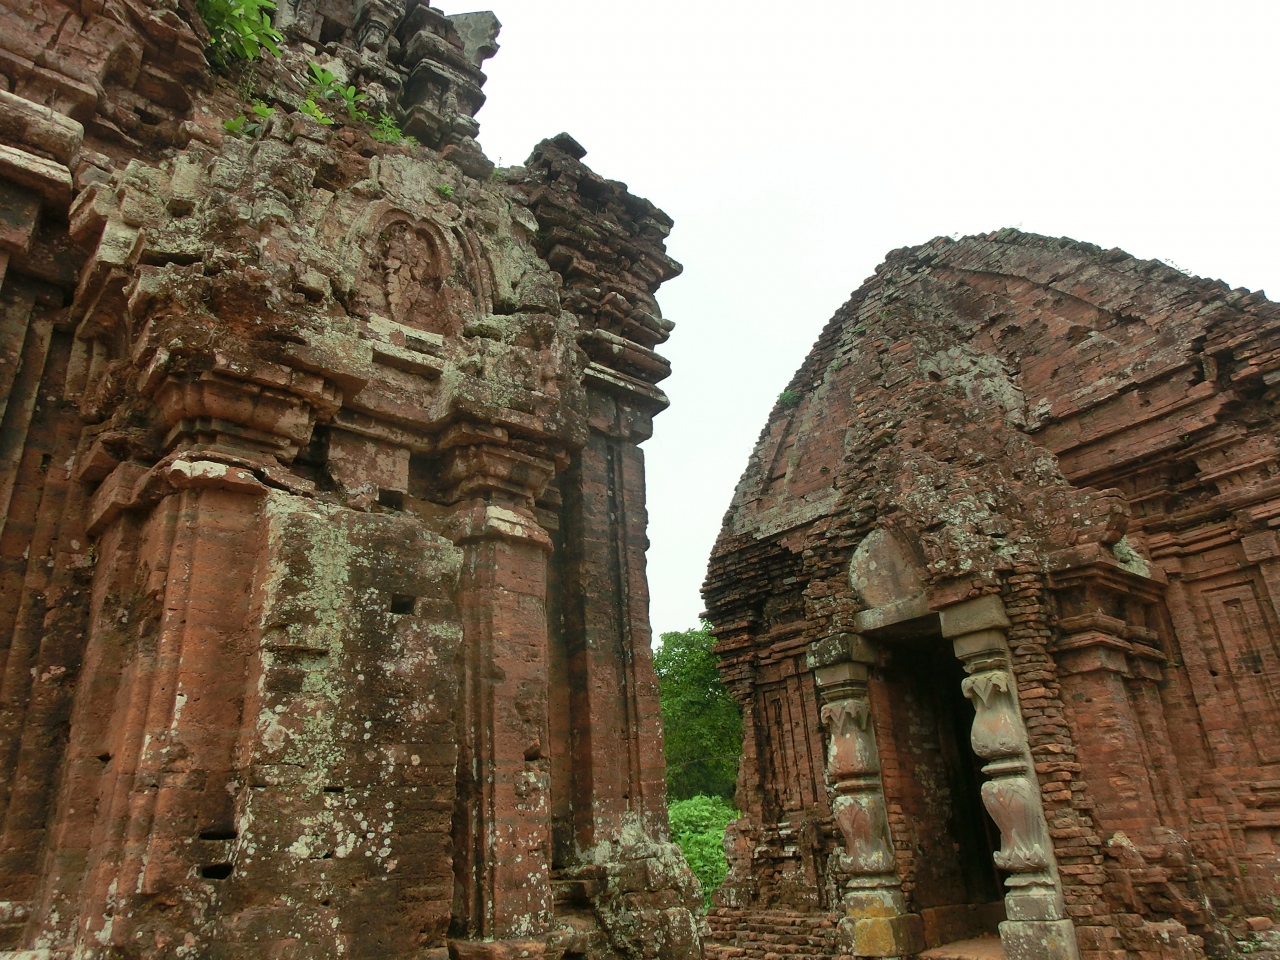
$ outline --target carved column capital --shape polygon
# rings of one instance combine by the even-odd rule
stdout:
[[[503,431],[476,427],[450,429],[442,439],[436,479],[441,499],[448,504],[474,498],[502,501],[531,510],[551,479],[567,464],[568,457],[560,450],[527,444],[519,450]]]

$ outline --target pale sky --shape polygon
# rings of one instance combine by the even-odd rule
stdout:
[[[520,164],[538,140],[566,130],[588,150],[585,163],[663,208],[676,222],[667,250],[686,270],[658,293],[663,313],[677,328],[661,349],[675,371],[661,386],[672,400],[647,444],[652,622],[656,634],[696,626],[707,559],[738,479],[773,404],[826,321],[893,248],[1009,226],[1111,246],[1280,297],[1280,136],[1280,2],[860,2],[761,3],[718,0],[491,0],[502,26],[500,53],[486,64],[488,104],[479,112],[482,145],[492,160]],[[475,9],[441,2],[448,14]]]

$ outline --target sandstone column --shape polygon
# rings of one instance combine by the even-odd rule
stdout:
[[[576,548],[566,562],[566,639],[572,651],[570,673],[573,723],[572,788],[574,839],[578,850],[588,850],[603,840],[618,841],[627,816],[637,815],[646,835],[658,840],[666,839],[665,780],[657,683],[653,672],[645,563],[647,517],[644,488],[644,458],[639,443],[651,436],[655,401],[639,392],[623,393],[619,385],[606,381],[593,365],[587,376],[590,409],[588,441],[563,479],[566,524]]]
[[[968,675],[961,684],[964,695],[974,703],[976,714],[971,733],[971,748],[986,762],[982,771],[992,778],[982,785],[982,800],[1001,833],[1001,849],[992,857],[997,867],[1009,873],[1005,901],[1008,919],[1000,925],[1000,936],[1009,960],[1074,960],[1078,955],[1074,926],[1067,918],[1051,840],[1048,831],[1025,728],[1018,705],[1017,686],[1003,629],[1010,625],[1002,603],[997,596],[985,596],[940,610],[942,634],[950,640]]]
[[[465,551],[456,601],[463,625],[463,695],[459,718],[459,790],[455,820],[455,872],[462,897],[454,916],[472,936],[498,940],[528,937],[546,931],[552,922],[551,865],[551,810],[548,713],[547,557],[552,541],[533,516],[532,501],[553,474],[553,462],[490,444],[455,447],[445,468],[455,505],[450,536]]]
[[[915,954],[924,949],[923,924],[919,915],[908,913],[899,878],[887,816],[867,684],[868,666],[876,658],[862,637],[845,634],[810,652],[810,664],[818,664],[815,675],[822,700],[821,718],[829,733],[826,768],[834,818],[844,840],[844,851],[837,856],[839,872],[847,877],[843,899],[844,918],[840,922],[840,933],[852,955],[867,957],[897,957]]]
[[[63,868],[51,898],[74,897],[83,883],[80,938],[121,945],[149,936],[147,926],[161,921],[137,905],[190,883],[192,877],[219,879],[230,876],[235,801],[243,782],[240,753],[249,662],[255,650],[251,620],[259,556],[262,498],[270,489],[256,476],[291,458],[310,433],[317,409],[333,404],[333,391],[314,377],[301,377],[297,393],[214,371],[190,379],[158,374],[152,393],[168,436],[169,455],[149,470],[133,461],[118,464],[93,495],[89,512],[89,533],[112,545],[121,537],[114,528],[137,523],[135,601],[115,609],[98,595],[85,655],[86,677],[74,708],[69,754],[77,771],[61,801],[68,808],[96,810],[92,829],[59,830],[56,860]],[[121,663],[119,625],[137,619],[136,645]],[[95,757],[99,777],[82,775]],[[125,512],[146,513],[143,521],[124,520]],[[82,882],[74,868],[84,863]]]

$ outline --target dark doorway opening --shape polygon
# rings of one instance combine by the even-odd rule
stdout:
[[[998,922],[1003,919],[1003,880],[993,861],[993,853],[1000,848],[999,831],[984,807],[980,790],[987,777],[981,772],[982,762],[970,747],[970,733],[976,710],[961,690],[965,671],[948,643],[933,628],[928,635],[916,634],[883,640],[881,646],[889,655],[882,674],[893,720],[893,741],[903,773],[900,796],[887,799],[901,804],[916,829],[914,906],[923,916],[928,947],[996,932]]]

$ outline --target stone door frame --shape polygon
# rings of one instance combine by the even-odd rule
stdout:
[[[993,593],[930,610],[923,581],[909,551],[889,531],[875,531],[857,549],[850,566],[850,582],[871,605],[853,617],[856,633],[840,633],[810,645],[809,660],[822,700],[822,720],[828,731],[826,776],[831,793],[833,816],[845,842],[838,866],[846,877],[840,932],[852,956],[905,957],[924,950],[922,918],[907,911],[895,860],[867,686],[870,667],[878,661],[875,643],[865,635],[936,614],[942,637],[950,642],[966,673],[961,690],[976,708],[969,742],[989,778],[980,789],[984,806],[1000,830],[1001,846],[992,856],[996,867],[1005,872],[1006,920],[1000,924],[1000,937],[1009,960],[1079,960],[1074,924],[1066,915],[1062,885],[1044,810],[1005,632],[1011,625],[1001,598]]]

